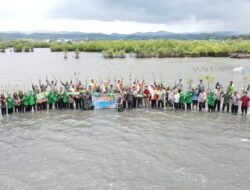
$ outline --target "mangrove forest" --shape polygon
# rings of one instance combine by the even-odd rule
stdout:
[[[228,57],[238,53],[245,54],[250,54],[250,40],[237,39],[217,40],[186,40],[164,39],[158,39],[156,40],[95,40],[58,42],[59,41],[48,41],[22,40],[15,40],[4,42],[5,41],[0,42],[0,51],[4,52],[6,48],[12,47],[14,52],[32,52],[34,48],[50,48],[51,52],[76,52],[76,58],[78,58],[80,52],[102,52],[104,58],[125,58],[127,53],[137,58],[154,58],[177,57]]]

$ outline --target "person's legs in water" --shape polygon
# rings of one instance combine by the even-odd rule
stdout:
[[[233,115],[235,110],[234,109],[234,105],[232,103],[231,107],[231,111]]]
[[[14,112],[17,113],[18,113],[19,107],[20,106],[14,106]]]
[[[138,108],[142,108],[142,97],[138,97],[137,100],[137,106]]]
[[[73,103],[69,103],[69,107],[70,109],[74,109],[74,104]],[[80,106],[77,108],[76,109],[80,108]]]
[[[8,110],[8,114],[13,114],[13,108],[9,108]]]
[[[53,104],[54,103],[49,103],[49,110],[52,110]]]
[[[37,103],[37,109],[39,112],[42,108],[41,103]]]
[[[127,102],[128,102],[128,108],[131,109],[132,107],[132,103],[129,99]]]
[[[208,105],[208,112],[212,112],[212,106],[210,105]]]
[[[136,108],[137,104],[137,97],[134,96],[133,99],[133,108]]]
[[[242,115],[245,113],[245,115],[247,115],[248,107],[241,106],[243,107],[241,107]]]
[[[226,104],[223,103],[222,110],[223,114],[224,113],[226,105]]]
[[[160,108],[164,108],[164,104],[163,100],[160,100]]]
[[[175,111],[179,109],[179,103],[174,102],[174,107]]]
[[[238,114],[238,110],[239,106],[237,105],[236,104],[234,108],[235,114]]]
[[[187,106],[187,110],[190,111],[191,109],[191,103],[187,103],[186,106]]]
[[[46,112],[47,108],[47,102],[43,102],[42,104],[43,110],[45,110]]]
[[[31,110],[32,112],[32,108],[35,113],[36,109],[36,105],[35,104],[31,106]]]
[[[230,110],[229,102],[226,106],[227,108],[227,113],[229,113],[229,108]]]
[[[202,111],[202,106],[203,108],[202,102],[199,102],[199,111]]]
[[[5,108],[1,108],[1,113],[3,117],[6,116],[7,112],[6,114],[6,108],[4,107]]]
[[[124,108],[126,108],[126,99],[125,101],[124,99],[122,103]]]
[[[215,100],[215,108],[216,106],[218,113],[220,111],[221,103],[221,101],[219,100]]]
[[[55,105],[55,109],[58,109],[58,102],[55,102],[54,105]]]
[[[156,100],[153,100],[152,98],[151,103],[152,108],[156,108]]]

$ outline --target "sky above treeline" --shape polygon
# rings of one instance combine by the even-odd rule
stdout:
[[[50,31],[54,32],[59,31],[99,32],[108,34],[113,33],[118,33],[127,34],[137,32],[147,32],[166,31],[178,33],[197,32],[232,31],[243,33],[250,33],[250,0],[120,0],[30,0],[0,0],[0,31],[4,32],[9,31],[31,32],[38,31]]]

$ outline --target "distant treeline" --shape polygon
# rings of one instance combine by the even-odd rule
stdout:
[[[22,40],[0,41],[0,50],[3,50],[9,47],[13,47],[14,52],[32,52],[34,48],[49,48],[53,52],[68,52],[73,51],[96,52],[102,52],[105,58],[124,58],[126,53],[130,53],[137,58],[148,58],[155,57],[159,58],[170,57],[205,57],[209,56],[214,57],[227,57],[235,53],[250,53],[250,40],[245,36],[243,37],[246,39],[241,38],[237,39],[217,40],[177,40],[169,39],[147,40],[90,40],[92,41],[65,42],[49,41],[49,42],[29,40]]]

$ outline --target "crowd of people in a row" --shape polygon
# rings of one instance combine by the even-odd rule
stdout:
[[[126,108],[130,109],[139,108],[166,108],[175,110],[196,110],[203,111],[206,107],[209,112],[217,111],[230,112],[237,114],[240,107],[242,114],[247,114],[250,100],[246,89],[241,96],[235,89],[233,81],[230,81],[230,83],[227,87],[223,88],[221,84],[217,82],[214,89],[206,89],[202,79],[200,81],[197,87],[193,88],[190,86],[184,90],[182,78],[172,87],[166,87],[161,83],[157,84],[156,82],[146,85],[144,81],[134,80],[125,85],[123,80],[116,80],[112,83],[110,80],[106,81],[97,81],[93,79],[85,83],[85,85],[78,81],[73,84],[73,82],[60,82],[60,85],[57,80],[51,81],[46,79],[46,83],[43,85],[39,79],[39,85],[32,84],[32,90],[25,92],[18,90],[12,93],[2,93],[0,97],[0,104],[2,117],[8,114],[36,111],[50,109],[72,109],[93,110],[94,106],[92,100],[92,96],[98,96],[101,94],[107,94],[112,99],[117,99],[117,105],[118,111],[122,111]]]

